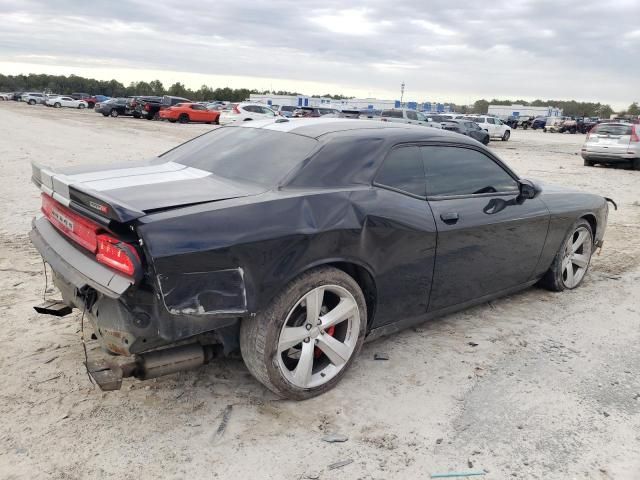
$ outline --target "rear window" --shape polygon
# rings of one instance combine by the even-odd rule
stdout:
[[[247,127],[223,127],[196,138],[162,155],[163,159],[210,172],[216,176],[235,181],[251,183],[269,187],[273,186],[280,180],[294,167],[308,157],[318,143],[315,139],[295,134]]]
[[[398,110],[384,110],[381,115],[382,117],[399,118],[403,118],[403,114],[402,111]]]
[[[281,106],[280,109],[282,111],[290,111],[290,112],[294,111],[297,107],[291,106]]]
[[[617,136],[632,135],[632,125],[616,124],[600,124],[596,126],[594,133],[601,135],[613,135]]]

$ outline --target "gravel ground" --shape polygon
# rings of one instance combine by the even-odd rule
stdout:
[[[0,216],[0,379],[0,479],[150,478],[352,479],[429,478],[431,473],[486,469],[485,479],[637,479],[640,475],[640,301],[640,171],[584,167],[578,152],[584,136],[515,130],[510,142],[493,142],[489,145],[521,175],[591,191],[615,198],[620,210],[611,213],[605,243],[581,289],[558,294],[535,288],[366,344],[359,358],[337,388],[323,396],[300,403],[276,399],[250,376],[241,360],[228,360],[145,383],[125,380],[122,391],[104,393],[91,386],[84,371],[79,313],[62,319],[35,315],[31,306],[41,301],[44,285],[42,262],[26,236],[39,205],[39,194],[30,181],[30,160],[55,166],[126,161],[154,155],[213,127],[202,125],[176,125],[129,118],[105,118],[91,111],[59,110],[4,101],[0,105],[0,163],[3,175]],[[321,438],[329,432],[349,436],[345,443],[325,443]],[[389,361],[374,361],[374,353],[387,353]],[[328,465],[350,460],[346,465],[331,470]],[[97,346],[89,343],[90,355]]]

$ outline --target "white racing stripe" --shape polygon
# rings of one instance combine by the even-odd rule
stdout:
[[[149,166],[104,170],[78,174],[69,175],[65,176],[72,182],[82,183],[121,177],[126,177],[140,175],[146,175],[152,173],[173,172],[188,168],[186,166],[173,162],[167,162]]]
[[[199,179],[210,176],[211,172],[185,166],[181,166],[182,168],[178,170],[168,171],[156,171],[145,174],[139,174],[128,176],[122,176],[84,182],[78,186],[98,191],[105,191],[122,188],[138,187],[155,184],[187,180]],[[75,183],[72,178],[71,184]]]

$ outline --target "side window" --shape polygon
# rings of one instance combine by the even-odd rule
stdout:
[[[442,146],[426,146],[421,148],[425,166],[427,189],[427,195],[432,196],[465,195],[501,192],[519,192],[518,183],[499,165],[486,155],[479,151],[467,148]]]
[[[261,107],[262,113],[270,116],[274,116],[275,115],[273,111],[270,109],[266,107]]]
[[[387,156],[376,177],[376,183],[382,185],[405,192],[425,197],[426,193],[424,167],[419,147],[406,147],[394,148]]]
[[[413,120],[418,120],[418,116],[417,116],[416,112],[412,111],[406,111],[406,115],[408,119]]]
[[[488,123],[491,124],[495,124],[495,122],[494,118],[488,117],[487,120]]]

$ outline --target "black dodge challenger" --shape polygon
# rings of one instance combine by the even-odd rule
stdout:
[[[88,362],[90,373],[104,389],[119,389],[123,375],[145,379],[199,365],[239,349],[250,372],[279,396],[306,399],[332,388],[344,374],[365,340],[441,315],[523,289],[538,282],[555,291],[576,288],[585,277],[593,250],[602,244],[608,213],[607,201],[601,196],[539,184],[519,177],[492,152],[473,139],[443,130],[401,124],[339,119],[280,119],[251,122],[215,129],[148,161],[115,166],[54,169],[33,165],[33,181],[42,191],[42,215],[34,219],[30,238],[52,270],[64,304],[80,309],[92,324],[98,340],[107,351],[124,357]]]

